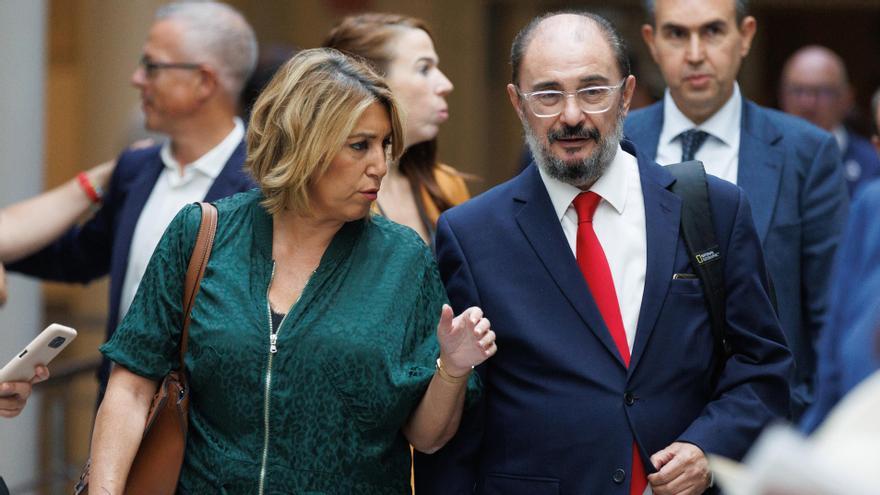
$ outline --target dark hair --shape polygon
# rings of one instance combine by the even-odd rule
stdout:
[[[737,24],[739,25],[748,14],[748,8],[749,0],[733,0],[734,4]],[[648,22],[652,25],[656,25],[655,10],[655,0],[643,0],[643,5],[648,17]]]
[[[240,112],[243,119],[249,121],[252,108],[263,89],[267,86],[276,73],[299,49],[291,45],[275,44],[261,49],[257,64],[253,73],[243,88],[240,100]]]
[[[402,28],[419,29],[427,33],[433,42],[434,38],[426,23],[421,19],[397,14],[375,13],[367,13],[345,17],[332,29],[323,43],[324,47],[333,48],[358,57],[370,63],[384,78],[392,61],[395,37],[399,35]],[[443,192],[436,180],[434,173],[438,165],[437,152],[437,138],[409,146],[399,160],[399,170],[414,187],[417,202],[421,201],[418,193],[423,185],[440,213],[454,206]]]
[[[513,41],[511,48],[510,60],[512,71],[512,83],[517,86],[522,60],[536,28],[546,19],[560,15],[570,14],[580,16],[595,23],[605,37],[614,53],[617,65],[622,77],[630,75],[631,71],[630,64],[625,43],[620,34],[612,24],[602,16],[582,10],[563,10],[547,13],[533,19],[523,28],[518,32]]]

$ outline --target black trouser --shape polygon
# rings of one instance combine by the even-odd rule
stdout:
[[[7,487],[1,476],[0,478],[0,495],[9,495],[9,492]]]

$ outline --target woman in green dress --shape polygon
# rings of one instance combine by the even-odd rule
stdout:
[[[248,166],[261,188],[217,202],[219,218],[213,250],[192,314],[185,364],[191,391],[189,434],[178,493],[409,494],[410,444],[422,452],[436,451],[455,433],[463,409],[479,391],[479,380],[469,370],[495,353],[494,334],[479,308],[471,308],[454,318],[430,252],[416,232],[369,213],[390,160],[399,157],[403,142],[399,111],[385,82],[365,65],[334,50],[319,49],[300,52],[279,71],[256,103],[248,131]],[[177,215],[156,249],[129,313],[102,352],[116,363],[96,421],[92,442],[91,493],[120,494],[142,433],[150,400],[160,378],[176,367],[184,273],[200,221],[199,207],[189,205]]]

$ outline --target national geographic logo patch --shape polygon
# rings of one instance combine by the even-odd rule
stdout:
[[[696,254],[695,257],[698,263],[701,265],[717,259],[721,257],[721,253],[714,249],[712,250],[708,250],[704,252]]]

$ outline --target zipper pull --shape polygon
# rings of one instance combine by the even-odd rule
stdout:
[[[277,353],[277,334],[273,333],[271,334],[270,335],[270,352],[273,354]]]

